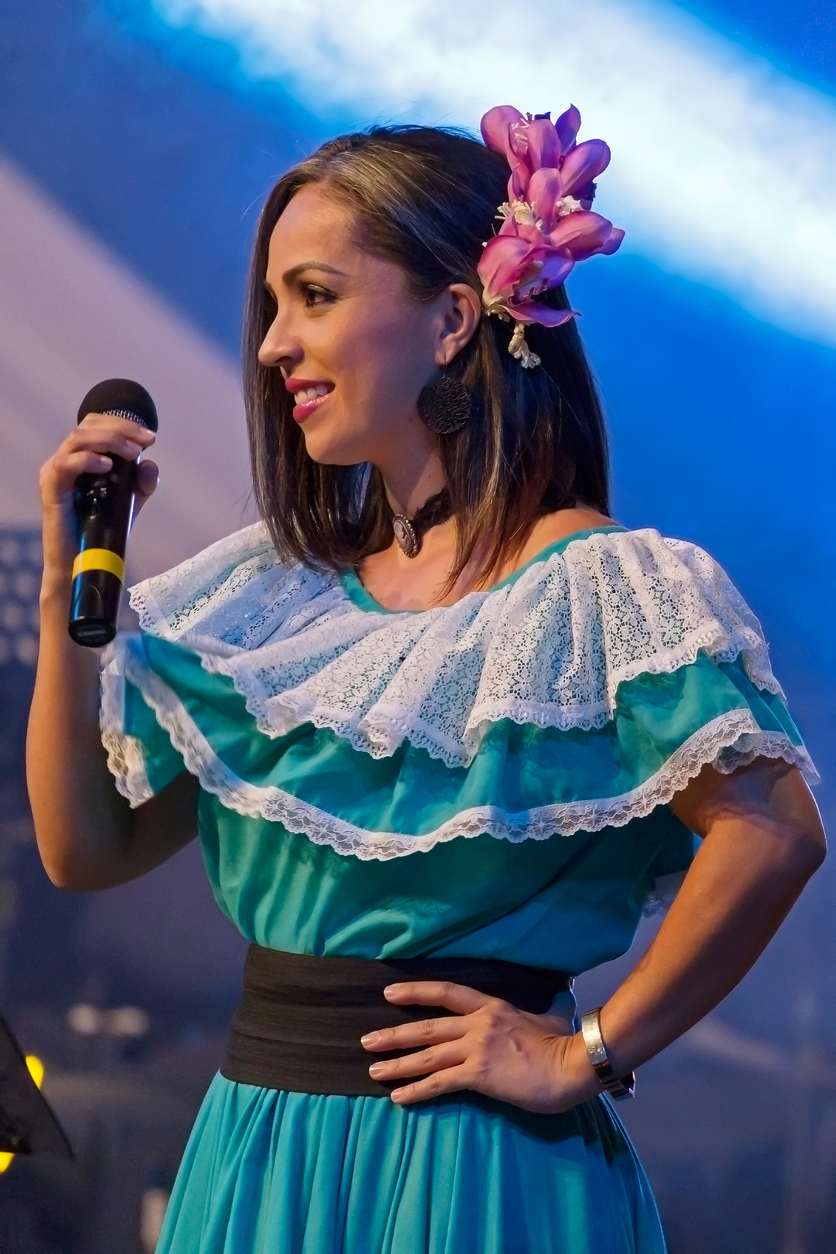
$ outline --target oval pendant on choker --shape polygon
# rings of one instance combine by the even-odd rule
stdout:
[[[402,514],[395,514],[392,521],[395,538],[399,546],[406,556],[410,558],[416,556],[420,549],[421,543],[408,517]]]
[[[411,518],[402,513],[394,513],[392,519],[393,530],[396,542],[407,558],[414,558],[421,550],[424,534],[432,527],[447,521],[452,515],[452,504],[448,490],[444,488],[438,493],[429,498]]]

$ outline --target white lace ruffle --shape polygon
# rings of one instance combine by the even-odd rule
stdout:
[[[124,734],[125,716],[125,682],[126,668],[120,659],[116,650],[111,650],[101,672],[101,690],[100,723],[102,731],[102,741],[107,754],[108,767],[115,780],[118,790],[136,806],[151,798],[153,794],[147,774],[142,743],[137,738]]]
[[[279,737],[305,722],[330,730],[373,758],[390,756],[405,739],[452,767],[470,765],[490,724],[506,719],[560,730],[600,728],[612,717],[619,685],[640,675],[669,673],[694,660],[701,649],[718,662],[742,656],[748,675],[758,687],[779,695],[760,625],[724,572],[708,554],[690,543],[662,538],[656,530],[598,533],[571,542],[564,551],[532,564],[512,582],[467,596],[452,606],[419,612],[385,613],[357,608],[334,575],[279,563],[262,523],[222,540],[186,563],[133,588],[130,598],[144,631],[186,644],[199,655],[205,669],[228,675],[264,734]]]
[[[135,806],[147,799],[147,776],[135,770],[121,743],[132,739],[123,735],[118,696],[112,695],[126,677],[138,688],[187,766],[206,791],[216,795],[226,807],[248,817],[269,820],[344,855],[351,854],[363,860],[387,860],[417,852],[426,852],[454,838],[487,835],[517,843],[528,839],[545,840],[556,834],[569,836],[579,831],[594,832],[648,815],[656,806],[667,803],[708,763],[717,763],[722,770],[732,771],[738,750],[749,761],[755,739],[764,738],[759,751],[815,772],[805,750],[792,745],[788,738],[761,732],[749,710],[729,711],[699,729],[641,786],[617,796],[558,803],[512,814],[493,804],[466,809],[427,834],[380,832],[363,828],[300,799],[278,787],[253,785],[234,774],[220,759],[172,689],[128,648],[120,649],[103,672],[102,730],[106,745],[111,746],[110,763],[119,790]]]

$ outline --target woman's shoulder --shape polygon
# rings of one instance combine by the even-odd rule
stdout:
[[[496,601],[497,630],[492,641],[493,651],[507,658],[513,648],[520,656],[522,643],[531,642],[527,664],[572,672],[573,667],[592,671],[607,689],[609,703],[622,683],[643,674],[663,674],[693,663],[701,652],[718,662],[731,661],[743,653],[749,675],[760,686],[778,694],[781,690],[771,671],[766,640],[760,622],[724,568],[708,551],[691,541],[668,537],[653,527],[629,528],[593,511],[564,511],[534,540],[528,562],[518,560],[511,574],[487,590],[486,597]],[[552,682],[559,688],[564,678]]]
[[[523,546],[491,574],[490,584],[495,584],[503,581],[543,553],[564,540],[587,533],[621,526],[616,520],[589,507],[581,506],[569,509],[563,509],[544,515],[535,522]]]
[[[509,574],[492,584],[490,591],[512,588],[519,603],[537,604],[542,617],[549,617],[549,605],[558,617],[571,616],[573,634],[582,636],[594,629],[613,639],[640,638],[660,646],[676,638],[688,653],[709,634],[708,625],[724,624],[735,637],[742,631],[751,645],[762,638],[761,626],[723,566],[705,549],[693,541],[671,537],[650,526],[632,528],[593,510],[577,509],[548,516],[517,557]]]
[[[563,509],[544,515],[536,521],[525,547],[535,552],[570,536],[582,532],[623,526],[619,521],[590,507],[580,505],[569,509]]]
[[[599,563],[604,553],[627,564],[637,579],[646,576],[658,583],[668,576],[683,592],[692,580],[720,585],[731,595],[733,586],[720,562],[696,541],[669,535],[651,525],[631,526],[591,508],[581,507],[560,510],[539,519],[522,546],[490,580],[489,589],[515,581],[518,576],[544,568],[541,573],[558,571],[568,564],[590,562]]]

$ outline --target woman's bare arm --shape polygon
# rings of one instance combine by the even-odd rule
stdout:
[[[139,876],[172,855],[196,834],[197,784],[189,775],[181,775],[157,796],[133,811],[117,791],[100,738],[98,712],[98,658],[96,652],[73,643],[68,634],[71,576],[75,545],[71,490],[78,474],[109,469],[108,453],[134,458],[154,441],[151,433],[125,419],[90,414],[42,469],[40,484],[44,517],[44,570],[40,606],[41,617],[39,659],[27,738],[27,779],[38,847],[47,873],[57,886],[84,891],[108,887]],[[157,469],[150,461],[139,465],[137,503],[140,509],[156,487]]]
[[[601,1011],[601,1032],[616,1072],[623,1075],[653,1057],[715,1007],[744,976],[773,936],[825,854],[825,840],[817,808],[799,772],[786,764],[761,759],[726,776],[708,767],[670,803],[674,812],[704,839],[682,887],[649,950]],[[405,1079],[392,1100],[409,1103],[467,1087],[531,1110],[557,1111],[566,1109],[600,1092],[581,1034],[569,1037],[561,1021],[524,1013],[499,1000],[462,986],[428,983],[398,983],[385,991],[392,1002],[446,1007],[458,1015],[375,1032],[362,1042],[371,1051],[416,1047],[416,1053],[378,1065],[377,1080]]]
[[[764,950],[825,855],[825,838],[817,807],[798,770],[783,763],[760,759],[726,776],[707,766],[670,804],[677,816],[703,840],[681,889],[649,949],[600,1014],[602,1034],[616,1067],[627,1072],[655,1055],[706,1015],[738,984]]]

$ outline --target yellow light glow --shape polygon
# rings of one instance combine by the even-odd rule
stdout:
[[[40,1090],[44,1073],[44,1066],[41,1060],[37,1057],[33,1055],[26,1055],[26,1063],[29,1071],[37,1086]],[[4,1152],[0,1152],[0,1175],[7,1169],[15,1154]]]

